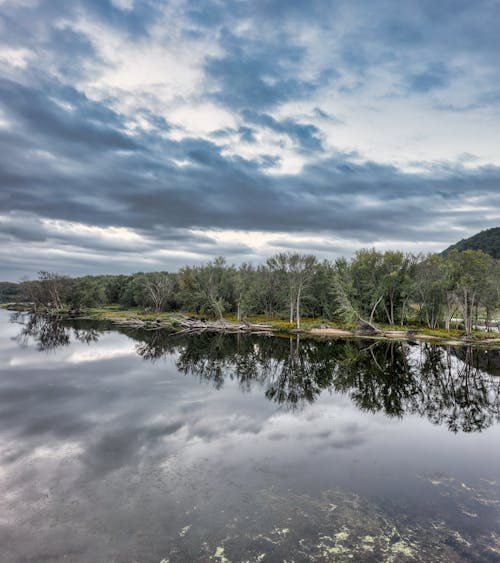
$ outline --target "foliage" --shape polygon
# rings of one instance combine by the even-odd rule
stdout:
[[[500,259],[500,227],[497,227],[484,230],[467,239],[463,239],[446,249],[442,254],[446,256],[447,255],[454,250],[461,252],[467,250],[479,250],[491,256],[496,259]]]
[[[196,315],[220,318],[231,316],[238,320],[258,316],[283,324],[284,329],[301,328],[301,317],[313,317],[317,326],[327,323],[339,323],[387,326],[425,325],[429,330],[450,330],[453,323],[470,335],[478,325],[494,322],[500,303],[500,261],[480,251],[450,252],[446,255],[415,256],[396,251],[380,251],[373,249],[362,249],[350,261],[344,258],[319,263],[314,256],[295,253],[279,253],[256,267],[246,263],[236,268],[221,257],[203,264],[183,267],[178,273],[156,272],[71,278],[56,273],[40,272],[37,280],[25,280],[18,284],[0,284],[0,295],[11,295],[35,309],[92,308],[114,305],[159,317],[165,311],[190,311]],[[310,327],[313,321],[306,321],[305,326]]]
[[[19,284],[11,282],[0,282],[0,303],[5,303],[12,302],[16,301],[19,297],[19,292],[20,288]]]

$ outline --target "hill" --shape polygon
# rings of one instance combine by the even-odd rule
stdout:
[[[442,253],[444,256],[453,250],[463,251],[466,250],[481,250],[497,259],[500,259],[500,227],[495,227],[480,232],[467,239],[463,239],[447,248]]]

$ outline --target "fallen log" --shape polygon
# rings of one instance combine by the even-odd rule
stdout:
[[[372,335],[379,335],[383,332],[370,322],[358,315],[358,321],[357,332],[361,334]]]
[[[247,321],[241,322],[234,322],[221,319],[214,321],[203,320],[191,317],[187,317],[183,316],[176,322],[182,329],[175,334],[186,334],[199,333],[207,331],[225,333],[248,333],[255,334],[272,332],[272,325],[266,324],[255,324]]]

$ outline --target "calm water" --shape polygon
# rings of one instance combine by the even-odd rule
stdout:
[[[407,343],[335,340],[329,341],[206,335],[183,338],[82,323],[55,325],[22,317],[11,323],[11,314],[0,310],[0,561],[150,562],[171,561],[500,561],[500,353]]]

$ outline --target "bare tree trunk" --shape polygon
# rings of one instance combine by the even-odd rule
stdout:
[[[462,309],[462,313],[465,331],[468,332],[468,297],[467,290],[465,287],[463,290]]]
[[[301,296],[302,286],[300,285],[297,292],[296,309],[296,326],[297,330],[300,330],[300,306]]]
[[[219,320],[223,320],[223,312],[221,307],[216,299],[214,299],[214,305],[219,317]]]
[[[389,294],[389,309],[387,306],[385,302],[384,303],[384,310],[386,314],[388,321],[391,326],[394,326],[395,322],[394,321],[394,303],[393,294]]]
[[[426,308],[425,316],[428,328],[432,328],[431,317],[430,319],[429,314],[427,310]]]
[[[453,299],[451,295],[447,295],[447,311],[445,321],[445,330],[449,332],[450,328],[451,319],[453,316],[453,312],[452,307],[453,303],[452,299]]]
[[[381,295],[377,300],[374,305],[371,311],[369,321],[371,325],[373,322],[373,318],[377,307],[381,301],[383,297],[383,295]]]
[[[57,286],[57,281],[49,281],[49,292],[51,301],[54,308],[58,309],[62,308],[62,306]]]

